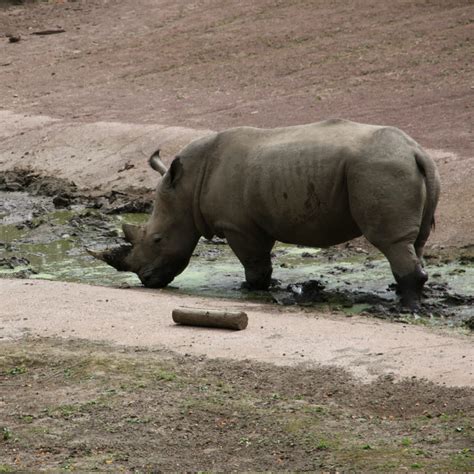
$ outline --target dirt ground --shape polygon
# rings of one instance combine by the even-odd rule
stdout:
[[[246,470],[473,471],[473,415],[472,366],[472,336],[410,326],[397,334],[398,326],[384,322],[400,339],[400,346],[382,334],[374,321],[346,318],[346,332],[339,332],[340,315],[311,312],[290,341],[285,338],[289,322],[304,317],[284,308],[276,321],[273,309],[262,307],[262,317],[272,329],[263,342],[240,344],[236,334],[221,337],[198,330],[169,346],[153,325],[153,310],[168,315],[171,298],[150,309],[150,292],[109,289],[63,284],[60,305],[55,284],[36,282],[37,299],[22,280],[0,280],[1,303],[0,312],[0,472],[41,469],[130,471],[175,470]],[[40,170],[42,154],[28,154],[32,144],[41,149],[42,136],[28,134],[28,127],[54,126],[56,135],[65,139],[60,152],[66,150],[70,136],[77,140],[67,157],[50,157],[49,175],[80,176],[82,193],[91,189],[107,169],[115,170],[109,186],[150,190],[152,180],[143,176],[145,166],[127,169],[132,154],[140,150],[139,160],[150,150],[155,132],[159,142],[173,136],[168,153],[185,137],[238,125],[270,127],[310,122],[334,117],[399,126],[426,147],[439,165],[443,189],[431,253],[448,246],[461,250],[474,244],[473,76],[472,72],[474,8],[470,0],[361,0],[356,2],[312,0],[198,0],[53,0],[12,6],[0,1],[0,167],[2,173],[16,166]],[[87,156],[73,157],[83,140],[98,150],[88,172]],[[315,343],[303,329],[314,318],[326,327]],[[312,364],[301,366],[295,362],[313,353]],[[294,348],[303,339],[309,344],[307,353]],[[107,291],[123,292],[124,297],[105,297]],[[215,341],[218,352],[206,351],[209,341]],[[2,125],[12,119],[22,131]],[[140,317],[144,307],[149,314],[146,326]],[[110,140],[97,138],[98,129]],[[326,344],[326,356],[317,350]],[[189,305],[204,301],[190,298]],[[331,334],[338,343],[331,348]]]
[[[226,0],[198,0],[182,2],[171,0],[81,0],[77,1],[52,1],[39,6],[10,8],[0,14],[0,33],[20,35],[22,40],[16,43],[1,42],[1,83],[2,108],[66,118],[143,123],[161,123],[199,128],[220,129],[237,125],[280,126],[320,120],[335,116],[372,123],[376,122],[399,126],[426,146],[467,154],[472,151],[472,60],[473,9],[471,0],[391,1],[366,0],[357,2],[309,0],[244,0],[236,3]],[[31,33],[62,27],[66,33],[37,37]]]
[[[79,471],[144,472],[308,470],[339,471],[472,471],[472,415],[474,408],[472,393],[466,389],[445,388],[414,379],[395,382],[390,376],[363,387],[342,371],[334,368],[283,368],[255,362],[233,362],[175,355],[159,350],[108,347],[84,341],[68,341],[57,339],[31,339],[27,345],[3,344],[4,355],[0,360],[2,389],[15,393],[14,397],[2,396],[2,423],[6,423],[0,441],[0,459],[2,471]]]

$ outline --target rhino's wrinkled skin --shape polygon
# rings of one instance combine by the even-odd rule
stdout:
[[[434,163],[414,140],[396,128],[361,124],[340,120],[330,120],[313,124],[276,129],[234,128],[192,142],[174,160],[157,187],[153,213],[145,227],[124,226],[125,237],[132,245],[130,250],[118,253],[121,262],[107,261],[117,268],[136,272],[146,287],[163,287],[185,269],[200,236],[210,238],[215,235],[225,237],[244,267],[247,285],[256,289],[266,289],[270,285],[272,270],[270,253],[275,241],[325,248],[363,235],[376,247],[381,250],[389,261],[405,305],[416,305],[427,277],[422,267],[421,257],[432,226],[440,189],[439,177]],[[165,171],[160,161],[150,162],[160,173]]]

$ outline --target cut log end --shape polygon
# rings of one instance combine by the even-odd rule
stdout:
[[[193,308],[177,308],[173,310],[172,315],[173,321],[178,324],[194,326],[242,330],[246,328],[248,324],[248,319],[247,314],[243,312],[220,310],[212,310]]]

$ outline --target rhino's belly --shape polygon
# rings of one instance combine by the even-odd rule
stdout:
[[[310,215],[292,216],[287,214],[286,216],[271,216],[262,226],[275,240],[286,243],[317,247],[327,247],[348,241],[362,235],[359,228],[348,212],[336,213],[329,215]]]
[[[275,240],[286,243],[314,247],[327,247],[349,241],[363,234],[356,225],[342,229],[336,226],[332,227],[315,227],[311,225],[304,225],[306,226],[294,227],[290,230],[285,229],[276,231],[273,236]]]

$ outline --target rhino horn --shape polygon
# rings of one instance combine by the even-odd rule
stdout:
[[[151,155],[148,162],[149,162],[150,167],[156,171],[158,171],[162,176],[167,172],[167,168],[161,160],[159,156],[160,152],[159,148]]]
[[[130,271],[130,265],[127,263],[126,258],[129,254],[132,248],[132,246],[128,244],[124,244],[119,246],[101,251],[98,251],[90,249],[86,249],[87,252],[94,257],[112,266],[116,269],[120,271]]]
[[[136,242],[140,239],[141,233],[141,227],[136,225],[124,223],[123,225],[122,223],[122,228],[124,235],[126,241],[132,244]]]
[[[105,261],[104,253],[106,252],[102,251],[99,251],[87,248],[85,249],[87,252],[88,253],[95,258],[100,260]]]

